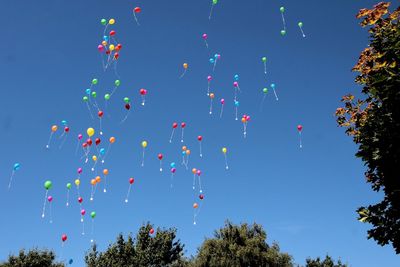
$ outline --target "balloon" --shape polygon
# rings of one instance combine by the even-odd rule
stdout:
[[[190,155],[191,151],[188,149],[185,151],[186,155]]]
[[[283,7],[284,6],[280,7],[280,12],[283,13],[285,12],[285,8]]]
[[[96,176],[95,181],[97,182],[95,183],[100,183],[101,181],[101,177],[100,176]]]
[[[197,138],[198,141],[202,141],[202,137],[203,138],[200,134]]]
[[[234,80],[237,81],[239,80],[239,75],[237,74],[235,75],[234,76]]]
[[[81,213],[82,217],[83,216],[87,213],[86,212],[83,208],[80,213]]]
[[[181,124],[181,128],[185,128],[186,124],[187,123],[183,122]]]
[[[81,203],[83,202],[83,198],[82,197],[78,197],[78,202]]]
[[[212,0],[213,5],[216,5],[218,2],[218,0]]]
[[[75,185],[78,186],[80,185],[80,180],[78,179],[75,180]]]
[[[92,145],[92,141],[89,137],[86,141],[86,142],[90,147]]]
[[[268,89],[267,88],[263,88],[263,93],[267,94],[266,93],[268,92]]]
[[[303,128],[303,126],[302,125],[298,125],[297,128],[298,131],[301,132]]]
[[[171,173],[175,174],[174,173],[176,172],[176,168],[171,168]]]
[[[130,178],[129,181],[130,184],[133,184],[134,182],[134,178]]]
[[[92,211],[90,215],[93,220],[96,216],[96,212]]]
[[[174,129],[177,128],[178,125],[175,121],[172,126]]]
[[[52,202],[53,198],[52,196],[48,196],[48,199],[47,197],[48,202]]]
[[[83,170],[82,168],[78,168],[77,170],[78,174],[81,174]]]
[[[225,155],[227,152],[227,148],[225,147],[224,148],[223,146],[222,151]]]
[[[100,138],[96,138],[95,140],[95,144],[98,145],[101,143],[101,139]]]
[[[155,232],[153,228],[151,228],[149,232],[151,235],[155,233],[153,232]]]
[[[176,166],[175,162],[172,162],[170,165],[171,168],[174,168]]]
[[[104,112],[100,110],[99,112],[98,110],[98,117],[100,117],[101,118],[104,114]]]
[[[188,67],[188,64],[187,63],[183,63],[184,70],[185,69],[189,68]]]
[[[205,32],[202,36],[202,37],[205,41],[208,37],[208,36]]]
[[[109,20],[109,24],[111,25],[115,24],[115,18],[114,20],[113,18]]]
[[[103,52],[104,50],[104,49],[103,45],[98,45],[98,47],[97,47],[99,52]]]
[[[94,135],[95,131],[93,128],[88,128],[87,131],[87,135],[90,137]]]
[[[83,136],[82,134],[78,134],[78,140],[80,140],[84,137]]]
[[[299,22],[298,25],[300,28],[304,25],[303,24],[302,22]]]
[[[71,259],[67,262],[71,265],[73,263],[73,259]]]
[[[45,189],[48,190],[52,188],[52,182],[49,180],[47,180],[44,184]]]
[[[116,48],[115,47],[112,43],[110,46],[109,44],[109,50],[112,51]]]
[[[88,97],[86,96],[84,96],[83,99],[84,102],[88,102]]]
[[[18,171],[20,168],[20,163],[15,163],[13,167],[13,169],[14,171]]]
[[[91,182],[90,182],[93,187],[96,183],[96,180],[95,179],[91,179]]]
[[[106,19],[101,19],[101,23],[102,25],[106,25],[107,22]]]
[[[280,32],[282,36],[285,36],[286,34],[286,30],[281,30],[281,32]]]
[[[234,87],[238,87],[238,82],[235,81],[233,84]]]
[[[58,126],[57,125],[53,125],[51,128],[52,133],[53,132],[56,132],[58,128]]]
[[[158,157],[159,160],[162,160],[163,158],[163,156],[160,152],[157,157]]]
[[[106,148],[101,148],[99,151],[101,155],[104,155],[106,150],[104,149]]]
[[[237,108],[239,105],[239,101],[235,101],[234,104]]]
[[[104,169],[103,172],[104,175],[108,175],[109,174],[109,170],[108,169]]]
[[[214,93],[210,93],[209,97],[212,99],[214,99],[215,96]]]
[[[141,8],[139,7],[135,7],[134,10],[135,13],[140,13],[141,12]]]
[[[115,142],[116,138],[115,140],[115,137],[110,137],[109,141],[111,144]]]
[[[211,64],[214,64],[215,62],[214,58],[210,58],[209,61]]]
[[[147,90],[145,89],[140,89],[140,94],[142,95],[146,95],[147,94]]]
[[[113,30],[111,30],[109,34],[111,36],[113,36],[117,33]]]
[[[67,239],[67,236],[68,235],[64,234],[61,236],[61,239],[64,243]]]
[[[186,146],[182,146],[182,151],[186,151],[187,149],[187,147]]]
[[[66,187],[67,185],[67,189],[71,189],[72,185],[71,183],[67,183]]]
[[[197,170],[196,173],[198,176],[201,176],[202,173],[201,170]]]
[[[200,194],[199,197],[200,200],[203,200],[204,199],[204,195],[202,194]]]
[[[262,57],[262,62],[266,63],[265,62],[267,61],[267,58],[266,57]]]
[[[109,100],[111,96],[109,95],[111,94],[105,94],[104,98],[105,100]]]
[[[131,100],[127,97],[126,97],[123,99],[125,103],[129,103],[130,101]]]
[[[193,206],[194,209],[197,209],[198,208],[198,204],[196,203],[194,203]]]
[[[98,81],[95,77],[92,81],[92,84],[95,85],[99,82]]]
[[[141,145],[142,145],[143,148],[146,148],[147,146],[147,141],[142,141]]]
[[[115,84],[116,86],[120,86],[121,83],[120,80],[115,80]]]
[[[95,155],[93,155],[92,158],[93,161],[97,161],[97,156]]]

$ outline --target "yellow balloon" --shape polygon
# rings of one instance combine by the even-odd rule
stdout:
[[[112,25],[115,23],[115,18],[114,20],[113,18],[109,20],[109,24]]]
[[[223,146],[222,151],[225,155],[227,152],[227,148],[225,147],[224,148]]]
[[[187,69],[188,68],[188,64],[186,63],[183,64],[184,69]]]
[[[145,148],[147,147],[147,141],[143,141],[142,143],[142,147]]]
[[[75,180],[75,185],[78,186],[80,185],[80,180],[78,179]]]
[[[112,51],[116,48],[115,47],[112,43],[109,47],[109,50]]]
[[[97,156],[95,155],[93,155],[92,158],[93,161],[97,161]]]
[[[93,128],[88,128],[87,131],[87,135],[90,137],[94,135],[95,131]]]

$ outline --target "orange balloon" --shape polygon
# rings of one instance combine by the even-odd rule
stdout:
[[[214,93],[210,93],[209,97],[212,99],[214,99],[215,96]]]
[[[197,209],[198,208],[198,204],[196,203],[194,203],[193,206],[194,209]]]
[[[104,169],[103,172],[104,175],[108,175],[109,173],[108,169]]]
[[[111,144],[115,142],[116,138],[115,140],[115,137],[110,137],[109,141],[110,141]]]
[[[186,146],[182,146],[182,150],[185,151],[187,150],[187,147]]]
[[[245,120],[247,119],[243,118],[241,119],[242,123],[245,123],[247,121]]]
[[[193,174],[196,174],[197,170],[196,168],[193,168],[192,171]]]
[[[183,64],[184,69],[187,69],[188,68],[188,64],[186,63]]]
[[[52,133],[53,132],[56,132],[58,128],[57,125],[53,125],[51,128]]]
[[[95,186],[94,185],[96,184],[96,180],[94,179],[91,180],[91,185]]]
[[[96,183],[100,183],[101,181],[101,180],[100,176],[98,176],[95,178],[96,182]]]
[[[188,154],[189,156],[191,152],[188,148],[186,151],[187,156]]]

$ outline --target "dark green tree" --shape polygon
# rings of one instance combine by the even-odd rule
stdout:
[[[397,253],[400,253],[400,115],[400,7],[390,14],[389,8],[390,3],[381,2],[372,9],[361,9],[356,18],[362,19],[361,23],[363,27],[370,26],[370,45],[361,54],[358,62],[353,70],[360,73],[355,82],[363,87],[362,92],[365,98],[356,100],[353,95],[343,96],[344,107],[337,108],[336,113],[338,125],[346,128],[346,133],[353,137],[353,141],[359,146],[356,156],[362,159],[367,168],[365,175],[367,182],[371,184],[372,190],[383,192],[383,200],[379,203],[361,207],[357,210],[360,221],[372,224],[372,229],[368,230],[368,238],[373,238],[379,244],[383,246],[391,243]]]
[[[90,251],[86,254],[85,259],[86,265],[89,267],[127,267],[170,266],[185,266],[186,262],[183,256],[183,246],[178,239],[176,241],[176,229],[158,229],[153,236],[149,233],[153,226],[148,223],[140,228],[135,239],[134,240],[130,234],[126,240],[122,234],[118,235],[116,242],[110,245],[105,252],[98,252],[96,245],[93,245]]]
[[[55,262],[55,255],[52,251],[35,249],[28,250],[30,251],[21,250],[18,255],[9,255],[7,262],[0,263],[0,267],[64,267],[64,264]]]
[[[254,224],[250,226],[247,224],[235,225],[227,220],[224,227],[214,233],[214,238],[206,239],[198,251],[198,255],[194,259],[193,265],[200,267],[242,267],[254,266],[261,267],[265,266],[274,267],[288,267],[293,265],[291,256],[285,253],[281,253],[278,245],[274,244],[270,247],[266,242],[267,234],[260,225]]]
[[[308,258],[306,261],[306,266],[304,267],[345,267],[349,266],[346,264],[342,264],[340,260],[337,261],[337,263],[329,256],[327,255],[324,260],[322,260],[318,257],[317,259],[312,259]]]

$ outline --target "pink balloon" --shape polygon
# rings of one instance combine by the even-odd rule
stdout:
[[[219,60],[221,57],[221,55],[219,53],[217,57]]]
[[[80,140],[84,137],[83,136],[82,134],[78,134],[78,140]]]
[[[176,168],[171,168],[171,173],[175,173],[176,172]]]
[[[102,45],[98,45],[98,50],[99,52],[103,52],[104,51],[104,47]]]
[[[298,125],[297,128],[298,131],[301,132],[303,128],[303,126],[302,125]]]
[[[223,106],[225,102],[225,100],[223,99],[221,99],[220,102]]]
[[[81,215],[84,216],[86,213],[85,209],[82,209],[81,211]]]
[[[47,197],[48,202],[52,202],[53,198],[52,196],[48,196],[48,199]]]
[[[233,84],[234,87],[238,87],[238,82],[235,81]]]
[[[202,174],[201,170],[197,170],[196,174],[199,176]]]
[[[250,116],[246,116],[246,121],[250,121]]]
[[[78,174],[81,174],[82,172],[82,168],[78,168],[77,170]]]
[[[202,36],[202,37],[205,41],[208,37],[208,36],[205,32]]]
[[[212,76],[208,76],[207,79],[209,81],[213,80],[212,79]]]

